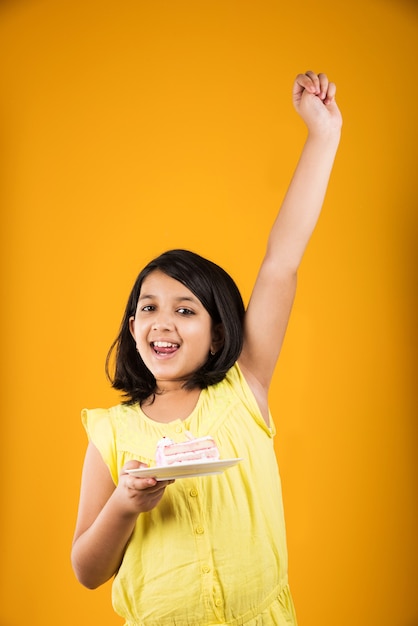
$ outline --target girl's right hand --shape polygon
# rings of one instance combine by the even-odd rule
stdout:
[[[150,511],[158,504],[164,494],[166,487],[174,482],[174,480],[158,481],[154,478],[150,477],[136,477],[126,471],[129,469],[136,469],[149,467],[147,465],[135,460],[130,460],[122,468],[119,478],[119,482],[116,491],[125,504],[127,514],[135,513],[137,514]]]
[[[138,478],[127,473],[128,470],[147,466],[135,460],[130,461],[123,466],[117,487],[98,449],[90,442],[87,449],[83,470],[79,509],[73,543],[72,556],[73,567],[79,581],[88,588],[95,588],[114,576],[120,566],[126,547],[134,529],[138,516],[153,509],[160,501],[166,488],[172,481],[157,482],[154,478]]]

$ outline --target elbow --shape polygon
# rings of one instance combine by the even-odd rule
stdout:
[[[94,590],[101,586],[102,583],[95,580],[91,578],[90,577],[78,572],[75,572],[76,577],[78,581],[81,585],[87,589],[92,590]]]
[[[97,581],[93,580],[93,578],[86,573],[83,568],[79,567],[72,561],[72,568],[76,578],[79,583],[86,588],[92,590],[96,589],[101,585]]]
[[[73,570],[77,580],[81,585],[90,590],[94,590],[101,586],[105,581],[98,580],[95,576],[92,576],[78,568],[73,566]]]
[[[71,563],[73,571],[78,582],[86,588],[90,590],[96,589],[106,582],[110,577],[104,579],[103,576],[93,569],[87,566],[79,560],[73,550],[71,557]]]
[[[93,590],[97,589],[100,585],[100,583],[97,584],[82,577],[76,575],[76,577],[79,583],[84,587],[89,590]]]

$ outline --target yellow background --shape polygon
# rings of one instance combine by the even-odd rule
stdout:
[[[0,626],[121,625],[110,604],[110,584],[92,593],[75,582],[69,559],[86,438],[79,419],[81,407],[109,406],[119,400],[105,379],[103,365],[107,349],[116,334],[129,289],[139,269],[150,257],[170,247],[188,247],[217,261],[235,277],[247,301],[271,223],[285,190],[304,139],[304,126],[292,109],[290,93],[295,74],[308,69],[327,72],[338,85],[338,101],[345,117],[343,137],[321,220],[302,264],[297,300],[271,395],[287,518],[291,584],[301,626],[418,626],[418,505],[416,368],[417,340],[417,4],[411,0],[298,1],[201,0],[17,0],[0,4],[0,86],[2,311],[1,419]]]

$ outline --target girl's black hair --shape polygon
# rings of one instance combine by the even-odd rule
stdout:
[[[222,323],[224,334],[224,345],[215,355],[209,355],[205,364],[191,375],[184,385],[187,389],[198,388],[203,389],[210,385],[220,382],[238,358],[242,348],[243,338],[243,322],[245,310],[241,295],[233,279],[220,266],[191,251],[177,249],[165,252],[147,264],[138,276],[130,294],[119,332],[108,353],[106,361],[106,373],[114,388],[123,391],[126,404],[140,403],[156,394],[156,380],[144,363],[137,351],[135,341],[130,332],[129,321],[131,317],[135,316],[138,299],[143,281],[151,272],[158,270],[184,284],[201,302],[209,314],[214,324]],[[115,351],[114,375],[110,375],[110,360]]]

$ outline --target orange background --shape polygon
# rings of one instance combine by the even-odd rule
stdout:
[[[417,222],[417,3],[404,0],[301,1],[284,3],[273,0],[125,0],[3,1],[0,10],[0,110],[2,233],[2,365],[0,575],[0,626],[122,624],[110,606],[110,584],[92,593],[75,581],[69,559],[86,438],[79,419],[81,407],[108,406],[119,401],[105,379],[103,366],[107,348],[116,334],[129,289],[139,269],[149,258],[170,247],[188,247],[217,261],[234,276],[247,300],[269,231],[304,140],[304,126],[292,109],[290,93],[295,74],[308,69],[327,72],[338,85],[338,100],[344,115],[343,137],[321,220],[302,264],[297,300],[271,395],[271,405],[278,428],[277,449],[282,475],[287,519],[291,585],[301,626],[418,626],[418,495],[416,378]]]

